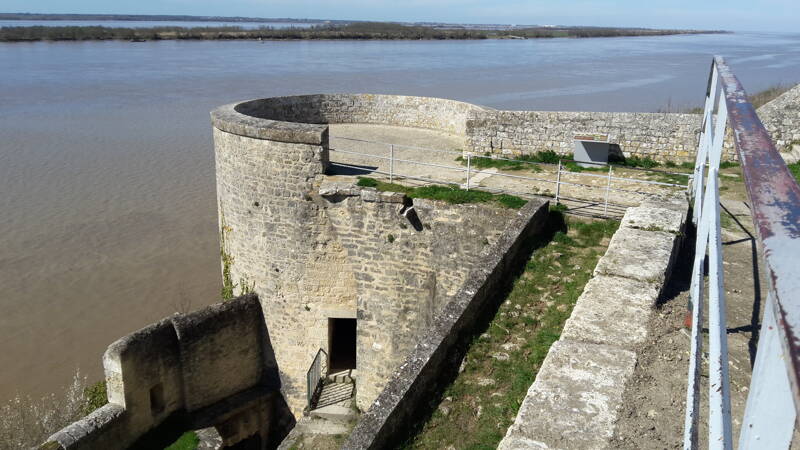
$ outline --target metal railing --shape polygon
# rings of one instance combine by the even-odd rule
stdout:
[[[309,411],[313,408],[321,389],[322,385],[321,383],[327,375],[328,367],[328,356],[326,352],[320,348],[317,353],[307,373],[307,405],[306,410]]]
[[[602,215],[608,215],[610,210],[618,214],[628,206],[610,201],[610,192],[617,192],[636,195],[650,196],[659,194],[614,187],[613,182],[635,183],[687,189],[691,182],[693,174],[681,173],[640,168],[625,168],[646,172],[688,176],[687,185],[626,177],[614,176],[614,165],[608,164],[559,158],[558,164],[493,156],[480,156],[467,152],[429,148],[336,136],[334,140],[349,141],[384,146],[387,151],[386,156],[377,154],[353,151],[334,147],[329,149],[333,158],[335,154],[352,155],[386,162],[387,170],[381,170],[377,167],[367,170],[363,167],[331,159],[332,165],[386,175],[391,183],[400,178],[436,184],[455,185],[467,190],[478,188],[484,191],[495,193],[504,193],[526,197],[543,196],[538,190],[524,190],[525,185],[519,185],[523,190],[493,188],[479,185],[474,182],[475,177],[482,174],[536,183],[553,184],[555,191],[554,198],[556,203],[564,200],[580,203],[598,203],[590,199],[563,196],[562,186],[571,186],[603,191],[602,198]],[[537,166],[551,166],[556,168],[555,180],[538,177],[475,169],[474,161],[480,158]],[[401,163],[465,173],[465,183],[430,177],[400,173],[396,169],[396,163]],[[405,157],[398,157],[398,152],[403,149],[419,150],[432,154],[449,154],[462,157],[466,166],[460,166],[438,163]],[[604,174],[577,172],[568,169],[565,163],[593,164],[609,170]],[[605,181],[602,186],[564,180],[568,177],[590,177],[601,178]]]
[[[749,392],[739,437],[739,449],[789,448],[794,429],[797,408],[800,404],[798,375],[800,371],[800,279],[797,272],[800,255],[800,190],[756,113],[740,83],[721,57],[715,57],[711,66],[692,188],[694,203],[693,220],[698,229],[690,292],[692,315],[691,350],[688,379],[684,436],[684,449],[698,448],[700,416],[700,383],[704,298],[708,298],[709,320],[708,447],[714,449],[732,449],[733,445],[727,341],[726,312],[720,228],[719,169],[727,124],[731,128],[751,206],[753,218],[769,281],[768,292]],[[708,293],[704,293],[704,265],[708,252]]]

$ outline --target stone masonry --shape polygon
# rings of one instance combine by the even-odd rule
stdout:
[[[224,444],[230,446],[257,435],[263,448],[275,447],[295,422],[280,394],[277,368],[258,300],[253,294],[211,306],[189,314],[178,314],[123,337],[109,346],[103,358],[108,394],[108,404],[54,434],[40,448],[50,450],[65,449],[96,450],[115,448],[162,448],[174,441],[185,430],[214,426],[222,437]]]
[[[793,144],[800,144],[800,85],[797,85],[774,100],[759,108],[757,112],[765,127],[769,132],[778,150],[784,152],[791,150],[789,147]]]
[[[503,208],[406,199],[402,194],[378,193],[373,189],[341,186],[325,182],[323,174],[327,159],[327,128],[317,125],[282,122],[237,113],[243,108],[228,106],[214,112],[220,228],[224,243],[223,251],[229,258],[231,279],[240,289],[252,289],[259,294],[281,374],[283,395],[297,417],[306,405],[306,374],[318,349],[329,350],[328,320],[334,318],[357,318],[357,406],[367,410],[392,372],[424,332],[436,313],[459,288],[483,251],[501,232],[514,211]],[[412,206],[414,221],[404,212]],[[248,108],[263,111],[250,102]]]

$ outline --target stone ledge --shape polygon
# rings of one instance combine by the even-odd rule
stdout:
[[[561,339],[589,343],[612,345],[631,350],[646,340],[647,334],[647,324],[659,292],[659,285],[626,278],[606,276],[593,277],[587,284],[563,330]]]
[[[627,380],[632,376],[636,361],[636,353],[611,346],[574,342],[561,340],[552,345],[535,381],[531,386],[513,424],[497,448],[502,450],[542,448],[597,449],[607,447],[607,441],[611,438]]]
[[[673,255],[673,251],[676,247],[678,235],[659,231],[647,231],[630,228],[620,228],[613,236],[606,253],[600,260],[594,272],[594,276],[605,275],[623,277],[663,286],[669,272]]]
[[[645,205],[628,209],[622,219],[620,227],[638,229],[648,231],[661,231],[674,234],[678,234],[682,233],[686,217],[685,211],[663,207],[654,208],[652,204],[645,204]]]
[[[251,102],[245,102],[225,105],[211,111],[212,126],[222,131],[241,136],[288,143],[297,143],[327,146],[328,138],[328,125],[323,125],[280,121],[260,118],[249,115],[240,107]]]

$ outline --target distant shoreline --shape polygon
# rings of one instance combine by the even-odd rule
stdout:
[[[635,28],[589,27],[540,27],[501,29],[438,28],[431,26],[410,26],[392,23],[358,22],[339,25],[321,25],[308,28],[275,28],[265,27],[254,29],[246,29],[234,26],[214,27],[159,27],[137,28],[93,26],[38,26],[0,27],[0,42],[71,41],[126,40],[136,42],[155,40],[463,40],[616,37],[659,36],[695,34],[709,34],[728,33],[724,31],[702,30],[666,30]]]
[[[349,23],[353,21],[313,19],[281,18],[260,18],[236,16],[202,16],[180,15],[132,15],[110,14],[70,14],[12,13],[0,13],[0,20],[75,21],[141,21],[156,22],[160,21],[171,22],[237,22],[260,23],[310,23],[315,24],[338,23]]]

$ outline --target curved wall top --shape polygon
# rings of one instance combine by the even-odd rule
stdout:
[[[457,101],[438,98],[389,95],[357,94],[315,94],[308,95],[265,98],[222,106],[211,113],[214,126],[220,130],[239,135],[284,142],[320,144],[327,139],[327,127],[323,124],[338,123],[356,123],[390,125],[430,129],[460,135],[466,135],[466,121],[472,114],[491,109]]]

